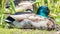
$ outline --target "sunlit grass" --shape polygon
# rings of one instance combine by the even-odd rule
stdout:
[[[0,0],[0,16],[1,14],[0,19],[0,26],[2,24],[3,20],[3,18],[4,14],[3,14],[5,11],[5,6],[6,0]]]
[[[54,34],[55,31],[51,31],[41,30],[35,29],[37,30],[29,29],[0,29],[0,34],[51,34],[53,33]],[[3,33],[3,32],[4,32],[5,33]]]

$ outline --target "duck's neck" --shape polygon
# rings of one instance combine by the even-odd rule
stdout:
[[[37,15],[41,16],[45,18],[48,18],[49,16],[43,13]]]

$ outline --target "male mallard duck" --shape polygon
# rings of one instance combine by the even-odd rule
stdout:
[[[56,28],[56,27],[55,23],[53,19],[49,18],[49,16],[48,16],[50,11],[47,6],[43,6],[39,7],[39,8],[37,12],[37,14],[36,14],[29,12],[24,12],[16,13],[13,15],[9,15],[5,21],[10,24],[12,24],[19,28],[33,28],[44,29],[51,30]]]

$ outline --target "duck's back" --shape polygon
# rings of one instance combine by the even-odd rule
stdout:
[[[13,15],[17,15],[26,14],[33,14],[30,12],[17,12]]]

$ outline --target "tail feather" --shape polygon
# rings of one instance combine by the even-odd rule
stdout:
[[[16,20],[9,16],[5,19],[4,20],[4,21],[10,24],[12,24],[13,20],[14,21]]]

